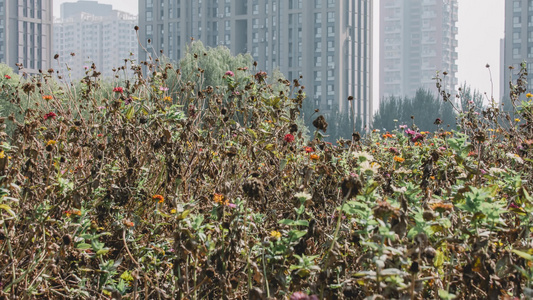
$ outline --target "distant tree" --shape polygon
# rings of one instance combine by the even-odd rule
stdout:
[[[468,87],[465,81],[460,88],[459,99],[460,109],[464,111],[473,105],[475,107],[475,111],[481,112],[484,106],[484,95],[477,90],[473,90],[469,85]]]
[[[388,99],[382,99],[378,112],[374,115],[373,128],[376,129],[392,130],[396,125],[405,124],[414,124],[423,131],[432,131],[438,128],[434,123],[437,118],[441,119],[443,125],[455,125],[455,114],[453,108],[450,104],[436,98],[429,90],[419,89],[413,98],[407,98],[391,97]]]
[[[236,72],[238,68],[246,68],[251,69],[253,60],[250,54],[240,54],[233,56],[228,48],[223,46],[219,46],[215,48],[206,48],[201,41],[193,41],[186,48],[185,54],[178,64],[181,71],[181,76],[182,80],[191,81],[198,81],[198,74],[201,78],[203,86],[212,86],[214,87],[226,85],[223,76],[227,71],[231,71],[235,73],[236,79],[240,76],[239,72]],[[198,72],[199,68],[203,71]]]

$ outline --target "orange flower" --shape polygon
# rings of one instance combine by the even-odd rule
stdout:
[[[130,221],[125,219],[124,221],[123,219],[123,224],[127,227],[134,227],[134,223]]]
[[[395,159],[393,160],[400,163],[405,161],[405,159],[401,157],[396,156],[395,155],[393,159]]]
[[[214,202],[223,205],[227,205],[229,204],[229,200],[224,200],[224,196],[221,194],[219,194],[215,193],[213,197]]]
[[[164,197],[161,195],[153,195],[152,198],[153,200],[157,200],[159,204],[160,203],[163,203],[164,201]]]
[[[393,138],[394,136],[392,134],[388,133],[385,134],[384,133],[382,137],[386,139],[387,138]]]
[[[319,158],[320,157],[316,154],[312,154],[308,157],[312,160],[318,160]]]
[[[51,95],[45,95],[41,97],[45,100],[52,100],[53,98],[53,96]]]

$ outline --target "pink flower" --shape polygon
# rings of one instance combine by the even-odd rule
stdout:
[[[227,76],[234,77],[234,73],[231,71],[227,71],[225,74],[225,76]]]
[[[416,135],[417,133],[417,132],[411,129],[407,129],[406,131],[405,129],[405,133],[409,135]]]
[[[113,92],[118,93],[123,93],[123,88],[121,87],[115,87],[114,89],[113,87]]]
[[[168,87],[164,87],[163,86],[159,87],[159,90],[162,91],[167,91],[170,89]]]
[[[45,114],[43,118],[45,119],[43,120],[51,119],[55,118],[57,116],[54,112],[50,112],[46,114]]]
[[[408,128],[407,127],[407,125],[399,125],[399,128],[402,129]]]
[[[295,138],[294,137],[293,135],[289,133],[288,135],[287,133],[284,137],[285,142],[289,143],[293,142]]]

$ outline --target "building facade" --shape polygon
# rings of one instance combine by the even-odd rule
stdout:
[[[509,82],[511,81],[515,84],[521,67],[520,66],[522,62],[526,62],[528,71],[527,84],[528,91],[533,90],[533,62],[533,0],[511,0],[505,2],[505,33],[503,43],[502,61],[501,76],[501,85],[502,97],[510,99],[509,93],[510,91]],[[513,69],[508,68],[513,66]]]
[[[391,96],[408,97],[414,96],[417,89],[424,88],[437,93],[435,77],[437,71],[443,80],[443,87],[448,91],[454,91],[457,84],[456,74],[458,70],[456,62],[458,57],[456,50],[458,44],[457,37],[458,5],[456,0],[382,0],[380,8],[380,82],[379,86],[380,100]],[[444,71],[447,75],[443,76]]]
[[[38,73],[39,69],[45,70],[51,67],[53,57],[52,50],[52,29],[53,19],[52,0],[0,0],[0,62],[8,65],[13,68],[16,72],[32,74]],[[21,64],[22,68],[19,72],[17,64]]]
[[[135,30],[138,20],[136,16],[123,12],[111,9],[110,5],[100,4],[95,1],[79,1],[75,3],[64,3],[61,7],[61,15],[65,17],[54,22],[54,53],[58,54],[62,66],[69,66],[61,71],[76,80],[86,76],[86,71],[94,64],[98,72],[101,72],[104,78],[110,78],[116,75],[123,75],[124,71],[119,71],[120,67],[124,65],[126,59],[138,60],[138,43]]]
[[[206,46],[213,47],[223,45],[229,48],[234,55],[241,53],[250,53],[258,63],[258,68],[269,72],[277,68],[290,80],[296,79],[302,76],[301,83],[306,86],[307,97],[313,101],[316,107],[326,112],[347,111],[349,105],[348,96],[354,96],[355,112],[365,125],[370,125],[372,113],[372,0],[181,0],[139,0],[140,40],[149,52],[139,49],[140,59],[143,62],[161,51],[172,60],[178,61],[182,56],[186,46],[193,39],[202,41]]]

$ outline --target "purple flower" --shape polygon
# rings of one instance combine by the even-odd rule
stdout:
[[[227,71],[225,74],[225,76],[227,76],[234,77],[234,73],[231,71]]]

